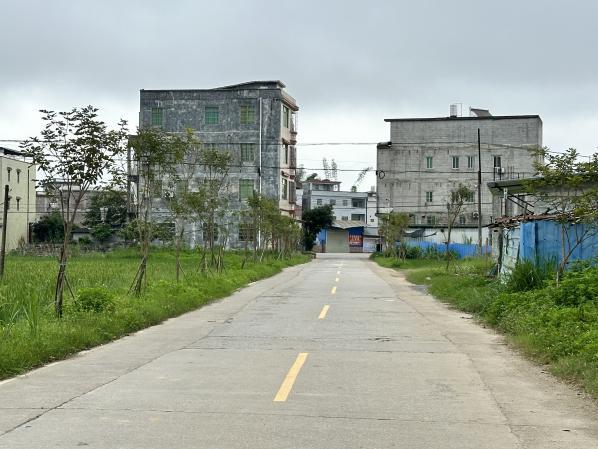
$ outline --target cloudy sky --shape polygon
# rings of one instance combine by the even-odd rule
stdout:
[[[595,0],[405,1],[221,0],[215,1],[93,0],[52,1],[0,0],[0,139],[20,139],[36,134],[40,128],[38,108],[62,110],[90,104],[101,108],[103,118],[114,124],[121,116],[136,127],[140,89],[207,88],[259,79],[281,79],[300,105],[299,134],[300,142],[375,142],[389,139],[389,127],[384,117],[447,116],[450,103],[462,103],[466,113],[469,106],[489,108],[494,115],[539,114],[544,121],[544,143],[556,151],[575,146],[584,154],[595,152],[598,145],[598,4]],[[340,168],[352,169],[375,165],[375,145],[301,146],[298,158],[308,167],[321,167],[321,157],[335,158]],[[355,176],[345,172],[340,179],[349,184]],[[369,178],[361,188],[374,184]]]

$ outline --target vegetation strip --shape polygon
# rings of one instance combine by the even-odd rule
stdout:
[[[198,308],[216,299],[224,297],[254,281],[274,275],[286,267],[309,261],[308,256],[296,255],[289,258],[280,258],[266,254],[261,261],[246,261],[243,254],[232,252],[224,253],[225,271],[219,274],[198,274],[198,254],[184,250],[179,259],[186,275],[181,282],[176,282],[175,253],[169,250],[155,250],[148,262],[148,274],[151,281],[141,297],[126,294],[138,265],[138,254],[136,250],[123,250],[105,254],[95,254],[73,257],[69,267],[71,286],[76,299],[65,294],[63,318],[56,318],[53,306],[56,259],[48,257],[9,256],[4,280],[0,284],[0,380],[16,375],[49,362],[65,358],[79,351],[99,345]]]
[[[444,260],[404,260],[376,255],[372,258],[381,265],[390,268],[407,270],[407,280],[413,283],[428,286],[428,291],[437,298],[459,309],[476,315],[481,321],[506,334],[514,345],[538,363],[546,364],[548,369],[555,375],[582,387],[595,398],[598,398],[598,267],[585,265],[574,266],[557,285],[554,279],[555,267],[548,264],[519,263],[508,280],[502,283],[488,276],[491,261],[484,259],[468,259],[457,262],[453,268],[446,270]]]

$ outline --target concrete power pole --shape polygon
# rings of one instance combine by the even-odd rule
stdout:
[[[478,155],[478,193],[478,243],[478,255],[482,256],[482,212],[481,214],[482,209],[481,205],[482,201],[481,191],[482,183],[482,174],[481,153],[481,149],[480,130],[478,127],[477,133]]]
[[[6,249],[7,223],[8,210],[9,202],[9,185],[5,185],[4,194],[2,232],[2,239],[0,251],[0,278],[2,278],[4,273],[5,259]]]

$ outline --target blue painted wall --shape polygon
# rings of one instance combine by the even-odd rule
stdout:
[[[448,248],[456,253],[457,253],[459,258],[477,256],[477,245],[473,244],[451,243]],[[444,253],[446,250],[446,245],[442,243],[433,242],[417,241],[411,241],[407,244],[410,246],[418,247],[424,250],[431,247],[435,247],[439,252]],[[490,246],[484,246],[483,249],[484,254],[489,254],[491,250]]]
[[[520,233],[520,259],[537,260],[556,260],[560,262],[562,258],[562,246],[561,225],[557,222],[553,221],[543,220],[522,223]],[[575,233],[581,236],[585,231],[591,236],[575,249],[572,254],[570,260],[590,260],[598,257],[598,228],[582,224],[568,225],[569,242],[575,243]],[[567,251],[570,245],[567,242]]]

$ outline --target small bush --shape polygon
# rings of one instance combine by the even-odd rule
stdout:
[[[99,313],[102,312],[111,312],[115,310],[115,305],[112,294],[105,287],[95,287],[91,288],[84,288],[79,290],[77,296],[75,303],[75,308],[80,311]]]
[[[521,292],[541,288],[546,280],[552,278],[555,272],[555,264],[547,261],[541,262],[536,262],[529,260],[519,260],[509,275],[506,286],[507,290],[511,292]]]

